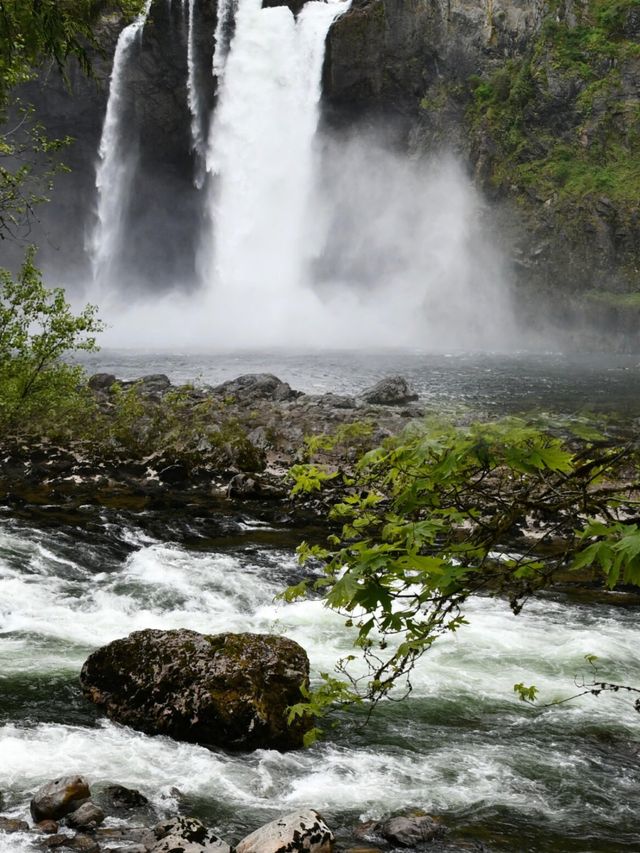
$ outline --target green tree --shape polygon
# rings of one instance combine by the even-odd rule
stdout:
[[[96,307],[88,305],[77,316],[72,311],[61,288],[50,290],[44,286],[40,273],[34,265],[34,250],[30,249],[18,276],[14,277],[6,270],[0,270],[0,424],[6,429],[15,428],[26,420],[37,420],[43,417],[50,417],[53,411],[62,407],[71,407],[84,397],[83,384],[83,371],[79,366],[66,364],[61,359],[66,353],[82,350],[89,351],[96,348],[95,336],[103,327],[96,315]]]
[[[324,673],[322,684],[301,704],[291,709],[291,715],[320,712],[335,703],[372,702],[411,689],[411,670],[439,637],[457,630],[465,621],[465,604],[470,595],[481,593],[506,596],[517,614],[529,597],[572,569],[599,571],[611,587],[619,582],[640,585],[640,532],[636,523],[638,483],[633,481],[637,468],[636,444],[606,439],[583,424],[541,427],[512,418],[497,422],[460,426],[450,423],[428,422],[364,455],[353,476],[344,479],[346,494],[331,510],[331,518],[342,527],[340,534],[331,536],[327,547],[301,545],[299,559],[320,561],[321,576],[286,590],[285,599],[320,594],[328,607],[344,615],[347,624],[355,629],[355,653],[338,662],[339,678]],[[327,478],[307,475],[304,466],[295,466],[296,490],[321,489]]]

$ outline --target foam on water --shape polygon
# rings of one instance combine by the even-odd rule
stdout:
[[[621,741],[637,738],[637,718],[627,697],[587,698],[561,708],[532,712],[516,700],[511,687],[518,680],[536,683],[547,701],[572,692],[572,680],[588,652],[615,663],[615,676],[632,683],[638,679],[636,656],[640,632],[633,613],[604,606],[585,608],[540,599],[516,619],[502,601],[475,599],[468,608],[470,624],[438,644],[414,672],[412,700],[383,708],[369,730],[361,730],[359,720],[346,718],[338,731],[308,751],[286,754],[265,750],[242,756],[227,755],[160,737],[152,738],[105,721],[96,727],[43,722],[25,727],[16,719],[0,728],[0,787],[7,792],[9,807],[18,814],[37,785],[63,772],[84,772],[97,787],[115,782],[141,789],[162,812],[177,807],[167,796],[173,785],[194,801],[208,803],[209,819],[229,831],[228,809],[256,824],[287,808],[310,804],[331,814],[352,813],[373,817],[411,804],[434,811],[459,813],[479,808],[508,809],[529,817],[538,812],[554,825],[576,821],[584,796],[590,799],[590,818],[605,825],[628,818],[628,805],[636,800],[637,774],[604,753],[595,773],[592,737],[603,731]],[[201,631],[277,631],[296,639],[308,650],[314,671],[326,671],[350,648],[351,636],[341,619],[314,600],[288,605],[273,600],[296,566],[292,553],[233,554],[193,552],[129,532],[135,550],[127,557],[102,566],[92,549],[78,548],[78,563],[61,554],[61,538],[32,531],[4,531],[0,537],[0,680],[24,673],[66,672],[71,681],[90,649],[137,629],[186,627]]]

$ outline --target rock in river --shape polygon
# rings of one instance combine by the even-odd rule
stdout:
[[[46,819],[57,820],[71,813],[90,797],[90,792],[87,780],[81,776],[66,776],[45,784],[35,794],[30,804],[31,815],[36,823]]]
[[[166,631],[148,629],[134,633],[97,650],[85,662],[80,677],[84,695],[104,709],[111,719],[150,734],[162,734],[186,741],[238,750],[269,748],[284,750],[302,746],[303,735],[312,725],[310,719],[287,726],[286,708],[302,700],[301,687],[308,685],[309,663],[305,650],[292,640],[279,636],[247,633],[235,634],[204,635],[185,629]]]
[[[306,809],[291,813],[260,828],[243,839],[236,847],[236,853],[286,853],[329,853],[333,850],[334,836],[322,817],[314,809]]]

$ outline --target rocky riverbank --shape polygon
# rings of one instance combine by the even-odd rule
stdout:
[[[401,431],[411,420],[424,416],[424,411],[403,377],[389,377],[354,397],[333,394],[309,395],[295,390],[272,374],[248,374],[214,387],[173,386],[165,375],[148,375],[136,381],[123,382],[108,374],[97,374],[89,379],[90,399],[89,415],[75,433],[44,438],[28,434],[4,436],[0,458],[0,499],[9,506],[52,504],[71,507],[85,503],[134,509],[173,505],[182,506],[191,501],[226,498],[286,504],[291,484],[286,475],[292,465],[311,457],[334,467],[349,466],[362,451]]]
[[[441,820],[417,811],[402,813],[380,821],[362,821],[346,830],[339,830],[340,840],[321,815],[313,808],[300,809],[282,816],[258,828],[235,843],[230,843],[196,818],[182,815],[161,818],[139,791],[116,784],[101,790],[92,790],[88,780],[82,775],[62,777],[45,784],[35,792],[30,804],[30,820],[19,817],[0,817],[0,836],[15,838],[35,851],[68,850],[84,853],[298,853],[375,853],[387,850],[423,850],[432,853],[459,853],[486,850],[481,843],[449,840],[447,827]],[[181,792],[175,791],[178,800]]]

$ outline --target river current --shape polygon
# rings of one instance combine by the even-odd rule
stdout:
[[[273,597],[299,574],[293,549],[305,533],[256,514],[219,504],[184,515],[106,511],[87,506],[70,516],[53,507],[37,515],[0,513],[0,783],[5,813],[23,817],[34,789],[62,773],[84,773],[96,791],[112,783],[140,789],[160,813],[184,812],[199,816],[232,842],[271,818],[300,806],[317,807],[342,839],[356,821],[414,806],[443,817],[456,838],[482,841],[490,851],[638,851],[640,719],[628,694],[589,696],[555,707],[530,707],[516,699],[514,682],[535,683],[545,703],[576,693],[574,679],[587,671],[584,655],[597,655],[602,678],[639,685],[637,609],[612,595],[587,603],[551,595],[532,602],[515,618],[504,601],[477,597],[468,608],[469,624],[436,645],[417,668],[410,699],[381,706],[366,727],[362,712],[345,714],[312,749],[286,754],[265,750],[239,756],[145,735],[106,721],[80,695],[77,672],[92,649],[137,629],[186,627],[211,634],[225,630],[279,632],[298,640],[309,653],[313,672],[329,671],[350,646],[350,631],[317,600],[285,605]],[[543,405],[566,411],[606,405],[632,414],[638,388],[637,360],[622,358],[580,363],[572,375],[560,356],[530,359],[398,356],[342,357],[160,356],[104,352],[88,365],[126,377],[163,370],[178,382],[200,373],[203,381],[216,382],[261,366],[304,390],[355,392],[383,373],[404,372],[418,387],[424,401],[448,398],[500,410]],[[0,853],[27,853],[27,836],[0,836]],[[598,387],[599,397],[588,399],[587,389]]]

